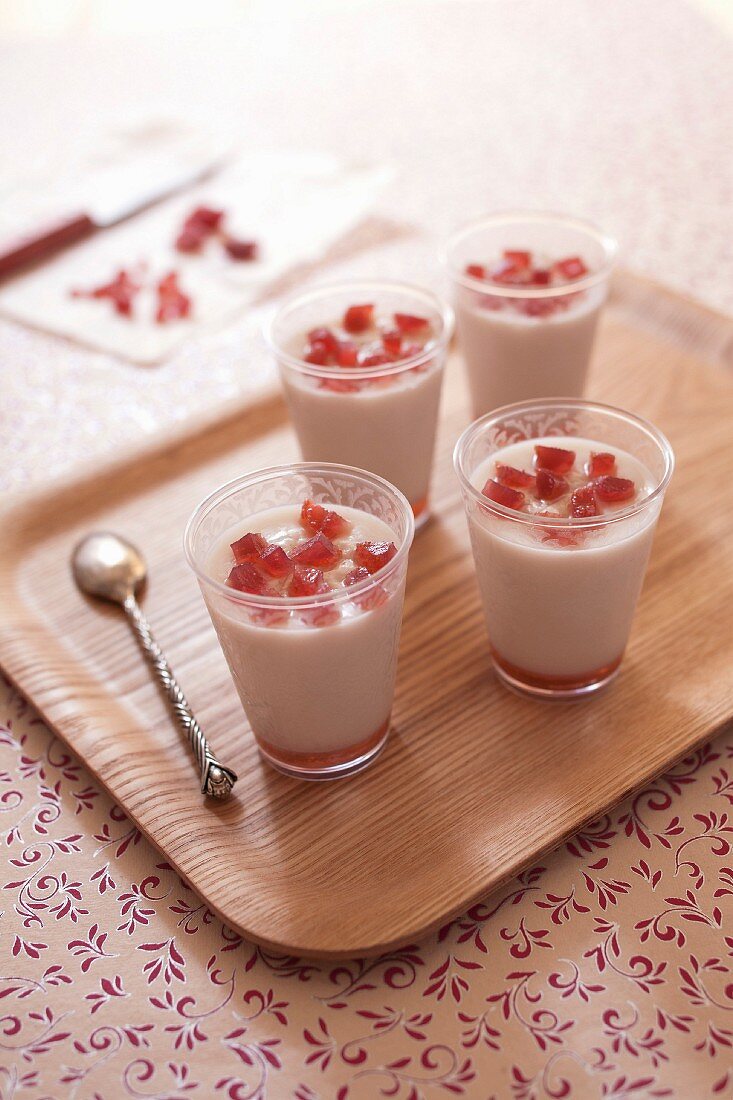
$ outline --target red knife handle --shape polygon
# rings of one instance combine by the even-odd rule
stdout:
[[[12,274],[22,267],[44,258],[65,247],[86,238],[95,230],[96,226],[87,214],[76,214],[40,228],[37,232],[19,238],[8,240],[0,240],[0,279]]]

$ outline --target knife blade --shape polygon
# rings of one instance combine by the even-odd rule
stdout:
[[[179,159],[163,151],[104,168],[93,173],[85,189],[87,193],[78,208],[69,210],[17,233],[0,237],[0,280],[89,237],[96,232],[108,228],[213,175],[222,167],[227,158],[223,155],[203,161],[198,157]]]

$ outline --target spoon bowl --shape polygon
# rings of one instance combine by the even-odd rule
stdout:
[[[144,559],[135,546],[122,537],[110,532],[95,532],[83,538],[75,547],[72,554],[72,571],[78,587],[89,595],[121,604],[138,590],[146,579],[147,569]]]

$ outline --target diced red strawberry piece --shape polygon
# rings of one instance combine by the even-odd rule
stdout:
[[[399,330],[387,330],[382,333],[382,343],[385,351],[389,357],[395,358],[400,355],[402,344],[402,336]]]
[[[596,495],[599,500],[611,503],[628,501],[634,498],[636,491],[635,483],[631,479],[608,476],[603,476],[596,480],[594,484]]]
[[[182,291],[178,283],[178,275],[174,270],[160,280],[157,287],[158,299],[158,306],[156,314],[156,322],[160,324],[167,323],[171,321],[188,317],[191,311],[191,298]]]
[[[348,587],[356,584],[369,578],[371,574],[367,568],[363,566],[357,566],[344,577],[343,584]]]
[[[212,208],[205,206],[198,206],[188,216],[184,224],[186,227],[197,226],[212,233],[220,228],[224,217],[224,211],[219,209]]]
[[[342,537],[349,533],[352,527],[351,523],[335,511],[326,509],[321,505],[317,504],[307,498],[303,503],[300,515],[301,523],[305,528],[314,532],[321,531],[330,539]]]
[[[330,587],[325,580],[322,570],[318,568],[296,566],[288,586],[287,595],[291,597],[307,597],[330,591]]]
[[[319,530],[326,514],[326,509],[322,506],[306,498],[303,502],[300,514],[300,522],[306,529],[315,532]]]
[[[352,524],[342,516],[333,510],[328,510],[325,514],[320,528],[326,537],[332,540],[343,537],[349,533],[352,528]]]
[[[323,366],[328,365],[330,357],[327,346],[322,342],[316,341],[310,344],[309,348],[304,357],[305,361],[317,365]]]
[[[188,253],[196,253],[201,250],[208,235],[206,232],[202,232],[198,227],[192,225],[183,227],[175,241],[175,247],[179,252]]]
[[[281,625],[289,619],[290,613],[287,607],[280,608],[272,607],[249,608],[249,616],[251,621],[255,624],[268,627]]]
[[[539,499],[547,501],[553,501],[558,499],[568,491],[569,487],[567,480],[560,475],[556,474],[549,470],[541,468],[537,470],[535,493]]]
[[[351,305],[346,311],[343,320],[343,326],[346,331],[352,334],[356,334],[361,333],[367,330],[372,326],[373,322],[374,304]]]
[[[358,392],[361,388],[361,383],[343,378],[324,378],[319,380],[318,384],[320,388],[329,390],[335,393],[343,394]]]
[[[382,585],[376,584],[355,598],[355,602],[365,610],[373,610],[385,603],[388,598],[388,594]],[[344,586],[349,587],[369,578],[370,574],[368,569],[363,566],[359,566],[347,574],[343,581]]]
[[[476,279],[482,280],[486,279],[487,275],[486,269],[484,266],[476,264],[468,264],[465,268],[465,273],[469,276]]]
[[[607,452],[592,452],[586,468],[589,477],[594,478],[610,475],[615,477],[617,470],[615,454]]]
[[[484,486],[482,492],[489,499],[506,507],[518,510],[522,509],[525,499],[525,495],[521,492],[505,485],[494,479],[489,479]]]
[[[332,625],[340,619],[340,611],[335,601],[328,601],[313,607],[302,609],[299,613],[300,617],[308,626],[321,628]]]
[[[236,563],[241,564],[247,562],[255,562],[259,560],[263,552],[268,546],[267,542],[263,536],[258,533],[248,532],[238,540],[231,544],[231,549]]]
[[[430,326],[430,322],[429,318],[403,313],[394,313],[394,319],[395,325],[400,332],[406,335],[411,335],[417,333],[426,331]]]
[[[531,263],[531,253],[528,251],[512,250],[503,250],[503,258],[516,269],[521,270],[528,268]]]
[[[582,541],[585,534],[580,530],[561,526],[543,525],[536,525],[535,532],[544,544],[552,544],[566,548],[578,546]],[[553,512],[544,511],[536,514],[545,517],[555,516]]]
[[[516,308],[527,316],[534,317],[545,317],[550,316],[558,310],[558,299],[554,298],[526,298],[515,303]]]
[[[384,353],[375,353],[371,354],[368,354],[359,360],[359,367],[371,367],[391,364],[393,361],[391,357]]]
[[[501,261],[493,266],[489,271],[489,278],[495,282],[503,284],[524,284],[528,282],[530,273],[528,266],[523,264],[516,264],[511,260],[505,258]]]
[[[252,240],[242,240],[227,236],[224,241],[224,248],[230,258],[236,261],[242,261],[247,262],[259,259],[259,246],[257,242]]]
[[[358,363],[358,348],[356,344],[350,341],[339,341],[336,353],[336,361],[339,366],[344,367],[356,367]]]
[[[235,589],[249,594],[264,595],[271,595],[275,594],[255,565],[250,562],[245,562],[232,567],[225,584]]]
[[[568,280],[574,280],[583,276],[588,273],[588,269],[583,261],[580,257],[575,256],[562,259],[556,262],[553,266],[553,271],[562,278]]]
[[[599,509],[597,503],[593,485],[588,484],[575,489],[571,495],[569,509],[569,515],[574,518],[589,518],[599,515]]]
[[[525,471],[503,464],[497,464],[496,469],[496,478],[504,485],[513,488],[524,488],[528,487],[534,483],[535,479],[534,475]]]
[[[313,536],[295,548],[290,555],[291,560],[299,565],[316,567],[323,569],[329,569],[336,565],[342,557],[341,553],[325,535],[319,531]]]
[[[319,327],[312,330],[308,333],[308,337],[309,343],[312,347],[316,345],[323,345],[330,356],[336,356],[339,348],[339,342],[333,331],[326,327]]]
[[[534,449],[536,466],[557,474],[566,474],[572,469],[576,455],[574,451],[556,447],[536,444]]]
[[[107,298],[112,301],[115,311],[122,316],[132,317],[134,299],[140,289],[140,284],[134,280],[127,271],[121,268],[111,281],[88,291],[75,289],[70,292],[72,297],[99,299]]]
[[[269,545],[263,552],[258,563],[259,568],[271,577],[280,579],[289,575],[293,568],[293,566],[284,549],[278,545]]]
[[[372,575],[393,559],[397,552],[397,548],[392,542],[376,541],[365,541],[357,545],[354,554],[354,560],[357,566],[362,566]]]
[[[551,271],[547,269],[534,269],[532,273],[530,283],[536,286],[546,286],[550,284],[551,280]]]

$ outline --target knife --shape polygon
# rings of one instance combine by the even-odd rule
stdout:
[[[22,232],[8,236],[0,235],[0,280],[69,246],[85,239],[97,232],[115,225],[192,185],[208,178],[222,167],[227,157],[209,158],[202,162],[200,156],[188,164],[189,158],[179,159],[169,151],[141,157],[96,171],[88,180],[87,199],[78,206]]]

